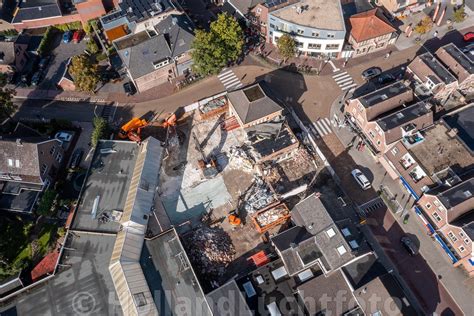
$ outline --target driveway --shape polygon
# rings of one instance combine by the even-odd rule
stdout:
[[[79,43],[72,43],[74,42],[64,43],[62,40],[63,33],[59,33],[55,35],[53,47],[55,47],[50,54],[52,57],[45,77],[39,87],[46,90],[51,89],[56,89],[57,84],[61,78],[65,70],[68,59],[71,57],[82,54],[86,47],[86,40],[84,39]]]

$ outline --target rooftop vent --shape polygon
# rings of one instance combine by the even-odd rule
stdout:
[[[467,190],[463,192],[466,198],[470,198],[472,195],[471,191]]]
[[[399,111],[396,115],[398,119],[400,119],[404,118],[404,114],[400,112]]]
[[[16,142],[17,146],[23,146],[22,141],[19,137],[17,140],[16,138]]]

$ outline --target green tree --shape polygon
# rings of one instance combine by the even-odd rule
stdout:
[[[99,77],[97,71],[97,67],[90,62],[88,56],[84,55],[73,56],[71,63],[69,67],[69,72],[73,78],[76,88],[80,91],[90,92],[94,92],[99,81]]]
[[[214,74],[218,73],[222,67],[226,66],[229,62],[235,62],[242,53],[244,42],[242,29],[235,18],[225,13],[219,15],[217,20],[211,23],[209,32],[201,30],[197,30],[195,36],[192,46],[193,50],[192,55],[194,62],[194,70],[198,73],[203,75]]]
[[[16,93],[16,91],[12,89],[4,88],[0,88],[0,121],[2,121],[8,118],[11,118],[11,115],[15,112],[17,107],[16,106],[12,101],[13,97]]]
[[[47,189],[43,194],[39,202],[37,210],[37,214],[45,216],[49,216],[52,215],[54,202],[57,196],[57,192],[53,190]]]
[[[95,117],[93,121],[94,129],[91,136],[91,143],[93,147],[96,147],[100,139],[103,139],[106,135],[108,127],[107,122],[104,118],[100,117]]]
[[[292,37],[288,34],[283,34],[278,40],[277,45],[279,54],[284,58],[287,59],[295,56],[296,50],[296,43],[293,37]]]
[[[89,40],[86,45],[87,50],[92,54],[95,54],[99,52],[99,48],[96,42],[92,36],[91,36]]]
[[[465,7],[461,7],[456,10],[455,10],[453,14],[453,18],[454,22],[459,23],[463,22],[464,21],[466,16],[464,8]]]
[[[414,27],[414,31],[420,34],[424,34],[430,31],[433,25],[433,23],[430,17],[425,17]]]

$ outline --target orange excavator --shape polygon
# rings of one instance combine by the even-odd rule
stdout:
[[[141,133],[142,129],[152,124],[156,120],[153,118],[148,121],[145,119],[135,117],[122,126],[118,134],[121,139],[129,139],[136,142],[140,142],[142,141],[141,137]],[[176,126],[177,116],[173,113],[167,117],[160,125],[164,128],[172,127]]]

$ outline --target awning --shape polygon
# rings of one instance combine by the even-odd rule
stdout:
[[[400,175],[400,179],[405,187],[413,197],[416,201],[419,200],[419,196],[417,194],[411,187],[405,179],[401,176]]]
[[[458,260],[447,246],[445,242],[436,234],[435,233],[435,237],[438,242],[442,247],[451,259],[453,263],[456,263]]]

